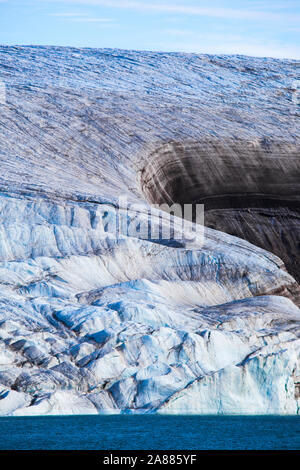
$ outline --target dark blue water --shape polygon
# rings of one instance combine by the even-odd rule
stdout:
[[[17,417],[0,417],[0,450],[14,449],[77,450],[174,450],[235,449],[245,450],[254,449],[300,449],[300,417],[280,416],[170,416],[145,415],[131,416],[126,415],[118,416],[92,416]]]

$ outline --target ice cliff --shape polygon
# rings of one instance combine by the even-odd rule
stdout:
[[[299,410],[300,370],[299,352],[300,314],[299,262],[300,230],[300,176],[299,107],[293,98],[293,83],[299,76],[299,65],[295,61],[244,57],[45,47],[0,47],[0,81],[5,85],[6,98],[0,106],[0,415],[15,415],[138,412],[187,413],[297,414]],[[150,237],[144,230],[129,232],[128,225],[145,226],[151,204],[204,203],[205,233],[189,240],[181,220],[173,216],[175,238]],[[168,223],[166,215],[156,208],[153,223]],[[131,205],[128,211],[119,203],[119,196],[125,196]],[[113,229],[116,215],[122,232],[116,235]]]

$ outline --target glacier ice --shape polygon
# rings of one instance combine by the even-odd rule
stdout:
[[[299,352],[300,299],[299,278],[299,119],[288,89],[297,72],[293,61],[244,57],[47,47],[0,47],[0,75],[6,86],[6,102],[0,105],[0,360],[0,415],[127,413],[299,414],[300,369]],[[126,229],[128,223],[145,224],[150,204],[177,201],[181,203],[198,201],[206,206],[204,235],[189,240],[180,220],[173,218],[175,232],[182,235],[180,244],[147,237],[142,230],[131,235]],[[117,209],[124,230],[116,237],[113,231]],[[132,205],[129,211],[118,206],[119,196],[124,194]],[[168,223],[165,215],[156,209],[153,223]]]

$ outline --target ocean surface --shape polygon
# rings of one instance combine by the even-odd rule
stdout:
[[[15,449],[76,450],[175,450],[234,449],[244,450],[255,449],[295,449],[300,449],[300,416],[193,416],[125,415],[94,415],[84,416],[19,417],[0,417],[0,450],[7,450]]]

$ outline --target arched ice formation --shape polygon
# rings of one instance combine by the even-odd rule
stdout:
[[[0,47],[0,76],[6,87],[6,102],[0,106],[0,414],[10,415],[113,412],[298,414],[299,407],[299,184],[299,110],[292,98],[290,88],[298,73],[293,60],[262,59],[245,57],[46,47]],[[128,233],[127,225],[142,226],[148,221],[149,203],[204,202],[206,227],[203,237],[187,238],[180,219],[171,217],[176,235],[183,234],[181,243],[151,238],[143,232]],[[167,214],[155,210],[152,223],[168,224]],[[124,230],[117,237],[113,226],[117,216]],[[127,212],[118,197],[123,196],[132,204]]]
[[[264,139],[254,142],[236,139],[210,140],[204,139],[199,142],[172,142],[162,145],[146,158],[141,171],[141,186],[146,199],[155,204],[204,204],[206,226],[240,237],[275,254],[283,260],[289,272],[299,281],[300,277],[300,258],[299,254],[300,232],[300,147],[281,140],[271,141]]]

